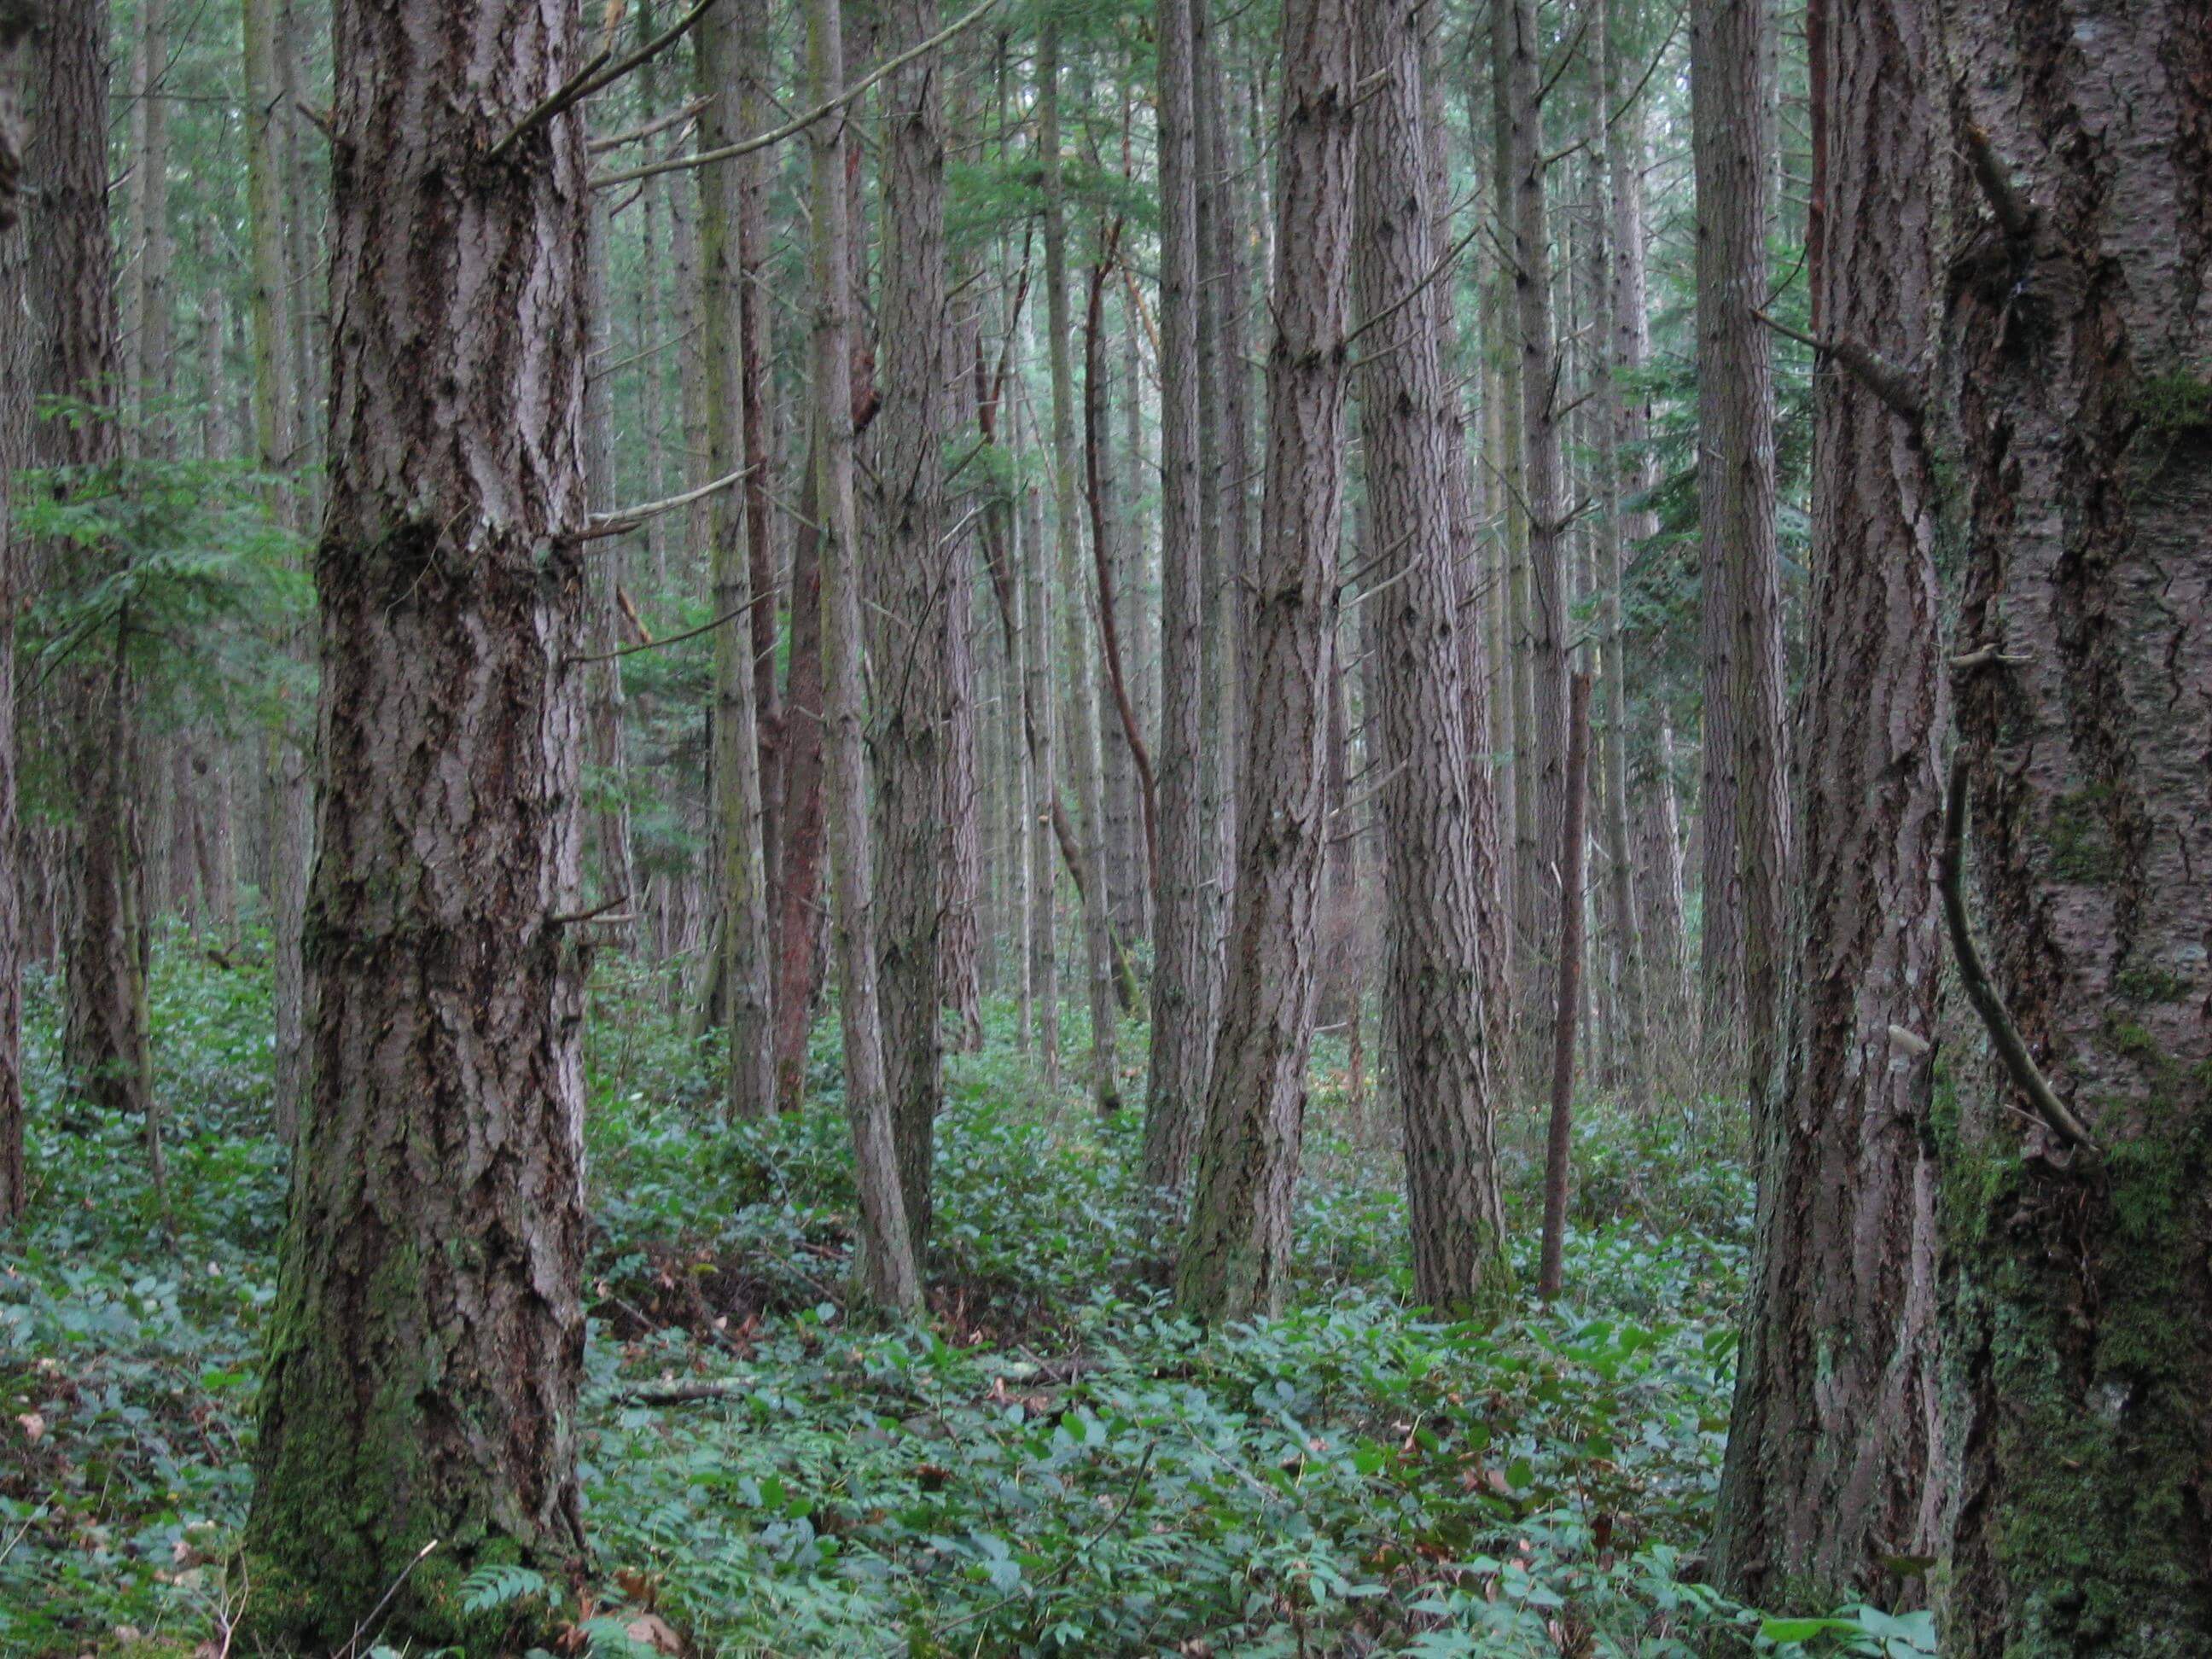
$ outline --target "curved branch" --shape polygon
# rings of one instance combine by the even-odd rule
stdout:
[[[1964,752],[1954,756],[1948,777],[1939,864],[1939,887],[1961,983],[2014,1084],[2027,1097],[2039,1118],[2062,1140],[2100,1156],[2101,1148],[2070,1109],[2060,1099],[2035,1062],[1984,967],[1969,927],[1962,888],[1964,824],[1967,797],[1968,764]]]

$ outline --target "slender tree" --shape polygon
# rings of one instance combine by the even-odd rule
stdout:
[[[1105,842],[1097,771],[1096,706],[1087,662],[1088,620],[1083,602],[1082,465],[1078,441],[1065,185],[1062,160],[1060,38],[1058,24],[1048,21],[1040,38],[1038,67],[1049,370],[1054,520],[1061,619],[1067,770],[1074,781],[1085,863],[1091,874],[1082,900],[1091,1030],[1091,1091],[1098,1111],[1109,1114],[1119,1108],[1109,898],[1104,875]]]
[[[834,881],[833,931],[836,936],[847,1110],[854,1142],[861,1226],[857,1262],[862,1293],[880,1308],[905,1312],[921,1304],[921,1281],[902,1202],[878,994],[873,857],[868,827],[868,783],[862,707],[862,611],[854,496],[854,438],[852,416],[850,204],[846,176],[848,125],[841,112],[810,126],[815,309],[811,357],[818,471],[817,495],[821,569],[825,818]],[[807,64],[809,106],[827,106],[841,97],[844,71],[842,0],[807,0]]]
[[[27,458],[29,443],[31,343],[27,331],[15,327],[0,333],[0,1228],[20,1217],[27,1201],[21,1063],[21,1002],[24,934],[18,868],[15,632],[22,572],[12,523],[14,479]],[[20,318],[26,310],[28,253],[20,199],[23,175],[25,82],[32,65],[36,9],[25,1],[13,6],[0,4],[0,314]]]
[[[1161,210],[1161,514],[1160,576],[1159,867],[1154,902],[1157,941],[1143,1170],[1156,1185],[1182,1185],[1201,1125],[1212,1038],[1208,962],[1211,943],[1206,890],[1212,864],[1200,769],[1200,710],[1206,694],[1201,644],[1203,593],[1200,559],[1199,392],[1196,374],[1200,294],[1191,8],[1196,0],[1157,0],[1155,32],[1158,46],[1158,181]]]
[[[98,605],[55,681],[60,718],[55,739],[75,807],[66,854],[64,1059],[73,1087],[103,1107],[142,1116],[157,1177],[161,1165],[157,1102],[153,1091],[135,848],[131,606],[94,596],[128,555],[113,545],[83,547],[64,540],[43,550],[48,580],[72,603]],[[58,0],[48,9],[39,42],[27,167],[35,194],[31,237],[42,253],[29,270],[37,361],[30,382],[37,398],[60,400],[33,423],[32,459],[81,487],[121,459],[114,252],[108,215],[106,9],[93,0]]]
[[[1784,690],[1771,345],[1758,312],[1766,288],[1765,234],[1772,177],[1767,159],[1771,140],[1759,75],[1769,13],[1760,0],[1694,0],[1691,7],[1691,69],[1698,226],[1697,255],[1698,354],[1698,484],[1705,665],[1704,840],[1705,1046],[1709,1062],[1735,1076],[1739,1040],[1755,1097],[1770,1088],[1777,1054],[1790,833],[1784,771]]]
[[[881,872],[877,939],[887,1079],[908,1228],[917,1261],[925,1260],[931,1215],[933,1133],[943,1095],[940,957],[950,836],[946,810],[947,635],[958,586],[946,533],[942,453],[952,372],[945,310],[945,129],[939,57],[931,53],[913,60],[890,79],[884,100],[884,233],[878,359],[884,404],[874,433],[880,506],[872,648],[874,695],[869,748],[874,760],[876,841]],[[933,0],[903,0],[890,12],[895,51],[918,46],[936,31],[939,9]]]
[[[578,9],[496,1],[440,26],[361,0],[340,0],[334,13],[332,481],[316,563],[320,614],[319,844],[308,951],[317,994],[307,1103],[264,1374],[247,1547],[269,1638],[298,1646],[344,1644],[383,1598],[386,1639],[491,1640],[459,1609],[458,1577],[483,1560],[566,1564],[585,1554],[574,1439],[584,1347],[581,972],[587,945],[569,919],[580,898],[584,607],[586,155],[577,115],[526,120],[581,58]]]
[[[1583,872],[1589,767],[1590,678],[1579,672],[1571,679],[1568,743],[1567,800],[1558,858],[1561,896],[1561,930],[1557,950],[1557,997],[1553,1012],[1551,1085],[1544,1177],[1544,1200],[1537,1295],[1547,1300],[1558,1296],[1562,1289],[1565,1226],[1571,1179],[1571,1130],[1577,1028],[1583,997],[1584,910]]]
[[[1405,1131],[1416,1296],[1437,1309],[1490,1309],[1510,1284],[1493,1143],[1492,1065],[1486,1037],[1480,905],[1495,849],[1480,845],[1479,775],[1469,767],[1461,609],[1449,513],[1449,447],[1458,425],[1445,392],[1432,312],[1419,301],[1435,263],[1421,64],[1424,7],[1416,0],[1361,0],[1357,22],[1363,78],[1376,83],[1359,109],[1355,271],[1361,329],[1360,404],[1373,570],[1366,603],[1380,657],[1381,813],[1385,828],[1387,904],[1392,939],[1386,997]]]
[[[715,611],[714,792],[713,820],[717,853],[719,979],[726,1052],[726,1106],[734,1117],[756,1120],[773,1111],[775,1084],[771,1029],[773,990],[767,919],[752,623],[756,598],[743,519],[744,493],[722,488],[710,498],[711,579]],[[737,173],[726,166],[701,170],[699,234],[701,341],[709,475],[718,480],[740,470],[744,368],[740,349]],[[717,148],[735,140],[737,95],[733,18],[727,5],[710,9],[695,28],[702,144]]]
[[[1238,872],[1222,1018],[1197,1161],[1192,1213],[1178,1267],[1178,1299],[1204,1317],[1237,1320],[1279,1305],[1288,1266],[1292,1191],[1298,1168],[1315,1000],[1318,908],[1330,818],[1324,738],[1335,668],[1337,554],[1343,492],[1355,150],[1352,21],[1347,0],[1297,0],[1285,12],[1272,340],[1268,356],[1267,469],[1261,528],[1239,824]]]
[[[1951,0],[1941,7],[1946,98],[1942,312],[1933,430],[1943,463],[1942,543],[1958,550],[1962,587],[1952,650],[1959,746],[1952,811],[1972,802],[1971,825],[1948,823],[1944,882],[1960,981],[1983,1025],[1947,1063],[1956,1091],[1935,1113],[1942,1201],[1945,1443],[1960,1465],[1938,1617],[1945,1651],[1969,1659],[2094,1654],[2132,1659],[2212,1653],[2205,1497],[2212,1458],[2212,1073],[2203,944],[2212,933],[2212,820],[2203,810],[2208,687],[2212,687],[2212,244],[2173,228],[2212,222],[2212,177],[2197,137],[2212,131],[2205,8],[2185,0],[2114,8]]]

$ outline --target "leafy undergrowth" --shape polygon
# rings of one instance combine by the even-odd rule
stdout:
[[[578,1650],[736,1655],[1638,1655],[1926,1650],[1920,1625],[1856,1613],[1822,1628],[1762,1620],[1697,1582],[1726,1422],[1748,1191],[1717,1125],[1681,1112],[1637,1120],[1593,1107],[1580,1133],[1581,1227],[1569,1243],[1572,1301],[1487,1328],[1430,1322],[1407,1308],[1402,1212],[1387,1113],[1346,1100],[1331,1054],[1320,1055],[1299,1218],[1297,1291],[1286,1316],[1208,1337],[1174,1315],[1164,1292],[1171,1243],[1158,1201],[1132,1182],[1139,1127],[1043,1095],[1001,1018],[983,1054],[956,1057],[940,1142],[931,1318],[898,1330],[855,1325],[841,1297],[854,1201],[826,1030],[814,1110],[766,1126],[720,1123],[706,1071],[646,992],[610,986],[599,997],[590,1042],[595,1235],[582,1458],[597,1560],[587,1588],[509,1570],[471,1586],[481,1601],[556,1600]],[[283,1158],[267,1134],[267,994],[251,949],[218,962],[179,946],[158,958],[156,1022],[168,1128],[167,1210],[149,1185],[138,1129],[40,1096],[34,1103],[35,1212],[0,1264],[0,1654],[216,1653],[240,1593],[226,1565],[249,1498],[254,1370],[283,1203]],[[1535,1124],[1504,1126],[1516,1236],[1533,1243]],[[51,1078],[50,999],[34,985],[28,1059],[34,1080]]]

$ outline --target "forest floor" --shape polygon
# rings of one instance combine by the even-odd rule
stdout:
[[[841,1302],[853,1208],[830,1021],[817,1036],[813,1109],[765,1126],[721,1122],[705,1061],[621,963],[596,992],[589,1039],[592,1321],[580,1444],[596,1560],[586,1586],[510,1570],[471,1581],[485,1603],[554,1604],[574,1653],[740,1655],[1656,1655],[1932,1652],[1922,1620],[1761,1618],[1697,1582],[1723,1443],[1752,1199],[1738,1127],[1717,1109],[1674,1107],[1638,1120],[1596,1101],[1581,1113],[1567,1299],[1489,1328],[1429,1322],[1411,1314],[1395,1135],[1381,1105],[1347,1101],[1340,1052],[1319,1054],[1297,1227],[1297,1286],[1285,1317],[1206,1338],[1167,1299],[1170,1243],[1156,1202],[1133,1181],[1140,1123],[1096,1121],[1074,1089],[1048,1097],[1000,1008],[982,1054],[955,1056],[941,1128],[931,1319],[896,1330],[850,1326]],[[272,1296],[285,1161],[268,1132],[270,1042],[265,945],[216,957],[178,941],[157,953],[154,1013],[169,1151],[166,1220],[134,1125],[53,1102],[52,988],[30,987],[33,1217],[0,1250],[0,1656],[219,1655],[240,1595],[231,1550],[249,1501],[258,1340]],[[1514,1238],[1532,1279],[1541,1127],[1531,1109],[1502,1126]]]

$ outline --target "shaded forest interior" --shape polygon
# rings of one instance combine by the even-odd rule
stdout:
[[[43,1659],[1087,1655],[2194,1659],[2212,1632],[2212,0],[0,0],[0,1655]]]

